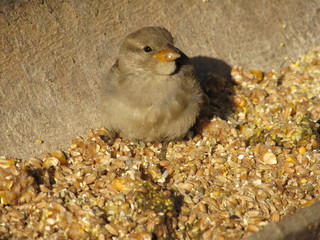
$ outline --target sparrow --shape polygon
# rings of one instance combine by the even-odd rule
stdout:
[[[198,81],[195,76],[195,71],[188,57],[180,50],[173,45],[173,38],[170,32],[162,27],[145,27],[128,35],[124,40],[120,48],[118,57],[115,63],[110,70],[106,77],[105,88],[103,95],[103,110],[104,115],[103,119],[106,128],[116,133],[121,137],[134,141],[153,142],[166,142],[183,138],[191,127],[195,122],[200,110],[203,99],[203,92]]]

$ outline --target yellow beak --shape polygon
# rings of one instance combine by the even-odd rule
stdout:
[[[157,58],[162,62],[166,61],[168,62],[173,61],[181,56],[175,48],[170,46],[167,46],[160,51],[154,55],[153,54],[153,58]]]

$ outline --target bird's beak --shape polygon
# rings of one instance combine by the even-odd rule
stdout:
[[[158,58],[160,62],[168,62],[173,61],[181,56],[178,51],[179,51],[178,49],[174,48],[175,47],[168,45],[170,46],[167,46],[160,51],[154,55],[153,54],[153,58]]]

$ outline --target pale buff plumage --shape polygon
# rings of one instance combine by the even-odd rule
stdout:
[[[121,136],[131,140],[154,141],[168,141],[183,138],[195,121],[199,113],[203,95],[200,85],[194,74],[194,69],[187,56],[178,49],[173,46],[173,37],[165,28],[159,27],[146,27],[128,35],[124,40],[119,52],[119,56],[116,62],[109,72],[106,81],[106,89],[104,95],[103,109],[105,124],[108,129],[116,132]]]

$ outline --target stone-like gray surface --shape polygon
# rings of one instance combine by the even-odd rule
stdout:
[[[96,0],[55,0],[47,1],[33,0],[9,1],[0,3],[0,116],[1,120],[0,131],[0,155],[23,158],[38,156],[44,152],[67,146],[70,139],[78,135],[84,135],[87,129],[101,126],[98,108],[103,76],[115,60],[121,39],[128,33],[144,26],[153,25],[162,25],[169,29],[176,38],[176,45],[191,57],[196,57],[210,72],[219,71],[216,67],[220,66],[213,58],[220,59],[230,65],[242,65],[248,68],[258,68],[262,70],[277,69],[286,64],[285,58],[294,59],[320,43],[320,0],[250,0],[224,1],[169,0],[143,1],[112,0],[108,1]],[[39,145],[34,142],[38,138],[45,142]]]
[[[281,221],[276,223],[272,222],[263,229],[247,238],[244,240],[307,240],[316,240],[320,239],[320,215],[318,214],[320,209],[320,201],[318,201],[309,207],[301,209],[293,215],[285,218]]]

